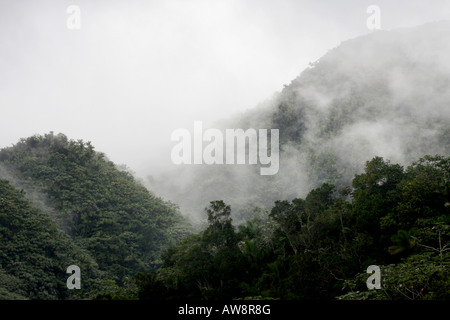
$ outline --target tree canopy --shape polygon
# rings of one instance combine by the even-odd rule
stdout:
[[[291,201],[277,201],[265,217],[253,219],[236,227],[231,224],[231,208],[222,201],[213,201],[206,209],[209,223],[205,230],[186,239],[166,252],[163,265],[159,270],[149,275],[142,275],[138,284],[138,296],[142,299],[176,299],[181,297],[195,299],[327,299],[450,299],[450,219],[449,190],[450,158],[427,156],[406,168],[377,157],[367,162],[364,173],[355,176],[352,185],[337,191],[334,186],[326,183],[310,192],[304,199],[297,198]],[[365,282],[368,276],[365,271],[369,265],[381,266],[382,290],[369,291]]]

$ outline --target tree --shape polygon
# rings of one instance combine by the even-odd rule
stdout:
[[[225,204],[221,199],[217,201],[211,201],[209,206],[205,210],[207,214],[209,224],[203,235],[203,241],[207,243],[209,247],[211,247],[213,251],[216,251],[226,247],[231,247],[237,244],[238,240],[232,223],[230,206]]]

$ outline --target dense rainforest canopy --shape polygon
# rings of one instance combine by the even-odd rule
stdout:
[[[0,207],[1,226],[0,259],[1,274],[11,284],[1,289],[7,294],[18,294],[30,298],[61,298],[67,295],[65,267],[78,263],[83,275],[84,296],[90,291],[101,291],[103,286],[123,286],[139,272],[155,269],[161,264],[160,255],[163,250],[189,233],[189,228],[180,215],[175,205],[158,198],[136,181],[130,173],[119,169],[102,154],[95,151],[91,144],[67,139],[65,135],[49,133],[44,136],[34,136],[23,140],[12,147],[0,150],[0,169],[3,177],[10,181],[1,180]],[[48,283],[49,289],[36,284],[27,284],[27,279]],[[33,286],[25,290],[21,286]]]
[[[233,298],[288,299],[450,299],[450,158],[426,156],[406,168],[377,157],[367,162],[365,172],[354,177],[352,185],[338,190],[332,185],[325,184],[309,193],[305,199],[297,198],[291,201],[276,201],[270,211],[235,228],[230,217],[231,208],[222,201],[213,201],[206,210],[209,225],[205,230],[184,240],[164,253],[164,264],[158,271],[139,277],[139,297],[145,299],[229,299]],[[368,265],[378,265],[381,269],[382,290],[368,290],[366,280],[369,275],[365,272]]]
[[[255,209],[255,217],[236,226],[231,219],[232,208],[221,200],[212,201],[205,211],[208,226],[194,234],[180,216],[175,206],[152,195],[127,172],[119,170],[86,142],[69,140],[63,135],[48,134],[24,139],[16,145],[0,152],[2,175],[12,182],[0,179],[0,294],[2,299],[234,299],[450,299],[450,158],[438,156],[425,156],[407,167],[376,157],[366,163],[365,172],[355,175],[351,185],[337,189],[334,185],[326,183],[310,191],[306,197],[276,201],[269,210]],[[67,290],[65,269],[72,264],[79,265],[83,275],[83,290]],[[368,276],[365,271],[369,265],[381,266],[382,290],[368,290],[365,282]]]

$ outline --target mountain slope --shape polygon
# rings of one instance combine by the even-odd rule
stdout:
[[[65,299],[79,297],[79,292],[70,291],[66,287],[66,280],[69,276],[66,272],[67,267],[73,264],[80,266],[83,274],[83,288],[85,292],[99,288],[99,281],[105,276],[98,268],[97,264],[92,257],[78,246],[68,237],[57,229],[50,217],[40,210],[34,207],[24,196],[24,192],[13,187],[6,180],[0,180],[0,299]]]
[[[450,54],[450,22],[438,22],[417,27],[386,31],[379,31],[347,41],[329,52],[305,70],[279,93],[256,108],[234,118],[217,124],[217,128],[276,128],[280,130],[280,170],[275,176],[260,176],[258,166],[184,166],[170,178],[170,173],[160,179],[154,177],[148,182],[149,186],[158,185],[162,195],[178,203],[184,211],[196,217],[211,200],[223,199],[238,212],[234,220],[245,220],[253,206],[271,207],[275,200],[304,196],[312,189],[325,182],[335,184],[339,187],[349,185],[354,174],[361,173],[367,160],[379,156],[397,163],[406,164],[427,154],[449,155],[450,145],[450,113],[448,107],[450,100],[450,65],[447,58]],[[178,188],[180,173],[191,178],[185,181],[186,188]],[[166,192],[161,188],[166,181]]]
[[[25,195],[39,207],[43,209],[59,229],[78,246],[86,251],[96,262],[100,271],[104,272],[104,278],[114,280],[120,286],[126,278],[133,277],[139,272],[151,270],[158,266],[160,253],[167,247],[182,238],[189,232],[175,205],[164,201],[150,193],[147,189],[135,181],[131,174],[117,169],[113,163],[105,159],[104,155],[95,151],[91,144],[67,139],[64,135],[51,133],[43,136],[35,136],[22,140],[12,147],[0,150],[0,173],[17,187],[26,190]],[[6,217],[10,214],[9,210],[5,209]],[[39,241],[33,237],[28,241]],[[40,268],[30,264],[29,268]]]

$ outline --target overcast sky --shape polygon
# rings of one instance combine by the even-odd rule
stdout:
[[[410,27],[433,21],[450,19],[450,0],[368,1],[233,0],[124,0],[120,1],[102,0],[58,0],[0,0],[0,147],[10,146],[21,138],[52,131],[66,134],[69,138],[90,141],[116,163],[125,164],[139,174],[157,169],[170,160],[170,136],[173,130],[181,127],[192,130],[194,120],[200,120],[207,124],[254,107],[287,84],[312,62],[343,41],[371,32],[366,25],[368,6],[374,4],[381,8],[381,28],[387,30],[399,27]],[[69,30],[66,24],[71,15],[66,12],[70,4],[80,7],[81,30]]]

